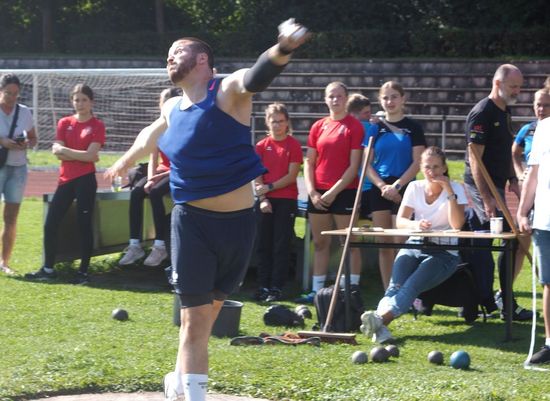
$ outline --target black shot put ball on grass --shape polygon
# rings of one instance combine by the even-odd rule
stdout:
[[[440,365],[442,364],[444,359],[443,357],[443,353],[439,351],[433,350],[435,351],[431,351],[428,355],[428,361],[433,364]]]
[[[375,346],[370,352],[370,359],[374,362],[380,363],[388,361],[390,355],[388,351],[383,347],[379,346]]]
[[[357,364],[363,364],[368,362],[368,355],[363,351],[356,351],[352,354],[351,359],[352,363]]]
[[[399,348],[395,345],[392,344],[385,347],[385,348],[388,352],[391,358],[392,357],[399,357],[400,353]]]
[[[125,309],[119,308],[117,308],[113,310],[111,315],[113,319],[121,321],[125,321],[128,320],[129,316],[127,311]]]

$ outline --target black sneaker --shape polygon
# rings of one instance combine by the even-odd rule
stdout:
[[[269,295],[269,289],[264,287],[260,287],[256,292],[253,297],[254,300],[257,301],[261,302],[266,301],[266,300]]]
[[[541,349],[541,350],[534,354],[531,359],[530,362],[532,364],[542,364],[550,362],[550,346],[544,345]]]
[[[274,287],[269,290],[269,293],[266,299],[266,302],[276,302],[282,299],[282,291],[279,289]]]
[[[78,272],[76,277],[71,281],[71,284],[79,285],[83,285],[88,283],[90,282],[90,278],[88,274],[87,273],[79,272]]]
[[[42,267],[37,271],[32,273],[28,273],[23,276],[27,279],[32,280],[38,280],[42,281],[47,280],[52,280],[56,278],[57,276],[55,272],[56,271],[48,272]]]
[[[512,318],[513,321],[527,321],[532,319],[533,317],[533,312],[520,306],[515,302],[514,303],[514,310]],[[501,319],[505,321],[507,312],[503,310],[501,313]]]

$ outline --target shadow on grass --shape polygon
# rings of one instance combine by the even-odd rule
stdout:
[[[171,292],[172,286],[168,283],[165,271],[166,264],[156,267],[151,267],[136,264],[122,267],[113,264],[99,263],[93,263],[90,268],[90,282],[81,285],[88,287],[103,289],[126,291],[142,292],[153,293]],[[53,280],[45,280],[43,281],[27,279],[22,276],[14,276],[13,279],[28,282],[39,283],[45,285],[61,285],[72,284],[77,276],[78,268],[75,268],[72,263],[60,263],[55,266],[57,278]]]

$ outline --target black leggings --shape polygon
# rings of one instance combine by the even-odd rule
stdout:
[[[155,231],[155,240],[164,240],[166,225],[166,215],[163,198],[170,191],[169,184],[169,177],[168,175],[155,183],[148,194],[144,191],[144,187],[147,181],[147,177],[142,178],[131,191],[129,212],[130,226],[130,238],[142,240],[143,222],[143,204],[145,197],[149,196],[151,204]]]
[[[57,249],[57,239],[58,230],[63,218],[72,204],[74,199],[76,199],[77,213],[77,219],[80,235],[80,244],[81,258],[80,271],[86,273],[88,269],[93,248],[93,236],[92,221],[97,185],[95,173],[90,173],[58,186],[49,207],[44,228],[44,252],[45,256],[44,265],[49,268],[53,268]]]

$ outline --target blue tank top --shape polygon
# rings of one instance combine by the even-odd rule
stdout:
[[[180,110],[181,100],[176,103],[169,115],[169,127],[159,140],[158,144],[160,149],[169,159],[171,164],[170,175],[170,186],[174,203],[182,203],[228,193],[246,184],[266,172],[252,145],[250,128],[237,121],[216,106],[216,95],[222,79],[213,79],[208,84],[207,96],[202,102],[192,105],[184,110]]]

